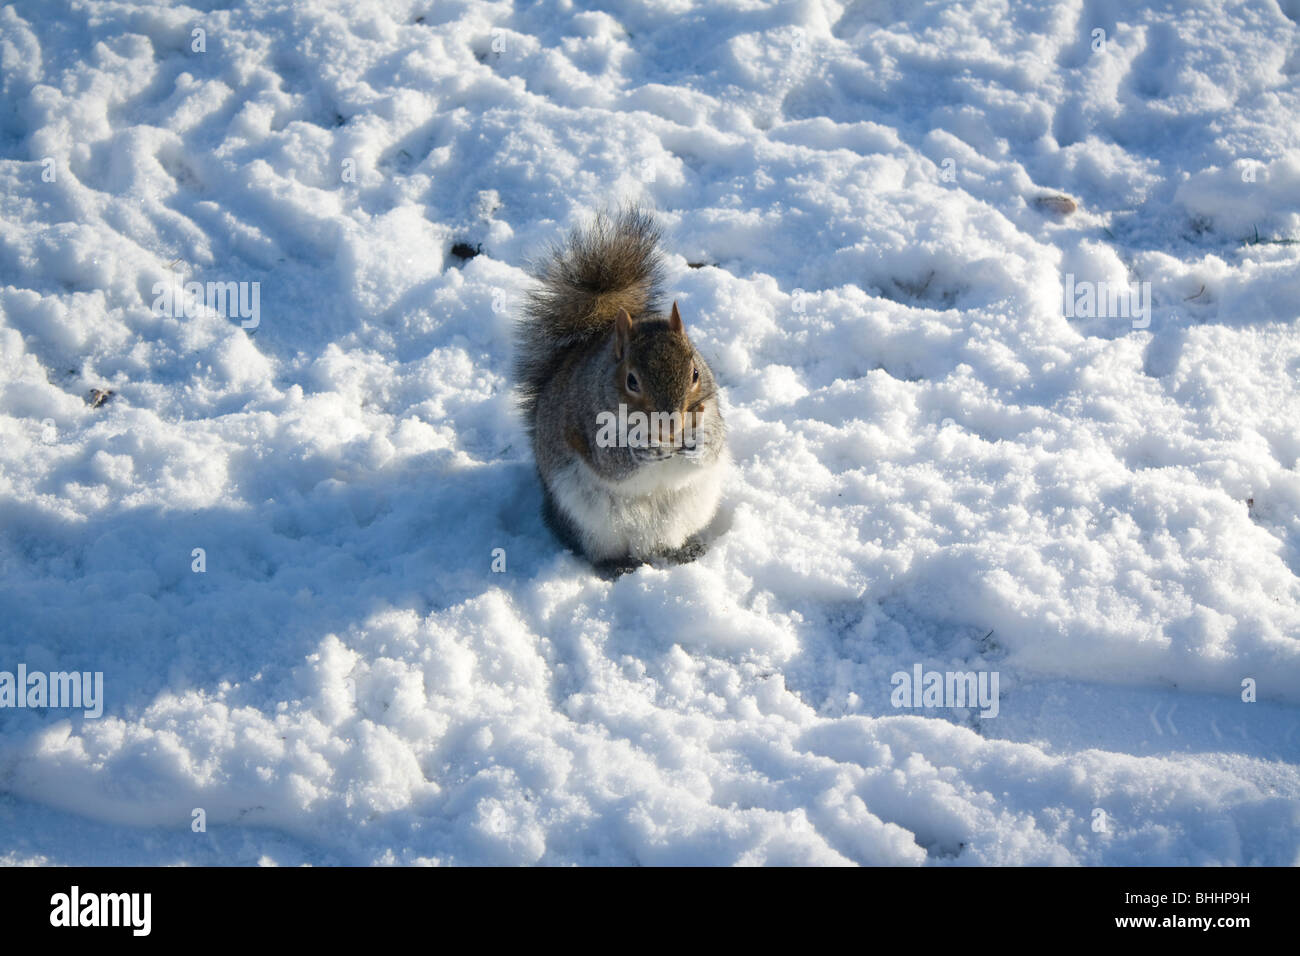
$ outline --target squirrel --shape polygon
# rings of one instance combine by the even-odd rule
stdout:
[[[729,460],[717,386],[713,373],[687,334],[675,300],[667,317],[660,306],[664,268],[659,246],[661,231],[650,214],[634,206],[615,214],[599,213],[587,228],[575,227],[565,243],[551,246],[533,269],[536,285],[517,324],[514,374],[542,488],[544,520],[561,542],[613,577],[650,562],[688,563],[705,552],[701,534],[716,513]]]

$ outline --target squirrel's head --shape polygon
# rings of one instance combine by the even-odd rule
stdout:
[[[683,437],[676,432],[677,423],[682,423],[687,434],[699,425],[715,395],[716,389],[709,369],[688,338],[677,305],[674,301],[669,319],[633,320],[627,310],[621,310],[615,321],[614,342],[614,385],[622,402],[631,410],[640,410],[647,414],[666,413],[673,416],[666,425],[668,433],[654,436],[661,444],[679,444]]]

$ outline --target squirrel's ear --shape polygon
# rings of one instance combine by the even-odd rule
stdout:
[[[676,332],[683,332],[683,323],[675,300],[672,305],[671,313],[669,321],[670,330]]]
[[[621,361],[627,353],[627,347],[633,324],[633,320],[626,309],[621,309],[615,321],[614,352],[616,360]]]

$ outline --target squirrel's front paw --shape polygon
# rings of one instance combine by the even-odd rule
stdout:
[[[678,549],[668,552],[663,555],[666,560],[676,564],[684,564],[692,562],[702,556],[707,550],[707,545],[698,534],[692,536]]]
[[[605,579],[613,581],[626,574],[636,571],[643,564],[629,557],[615,559],[599,562],[594,565],[595,570]]]

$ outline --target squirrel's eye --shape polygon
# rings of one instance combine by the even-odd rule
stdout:
[[[694,383],[699,381],[699,372],[698,368],[693,366],[692,372],[693,374],[692,381]]]
[[[639,384],[637,378],[633,373],[629,372],[626,381],[627,389],[631,392],[639,392]]]

